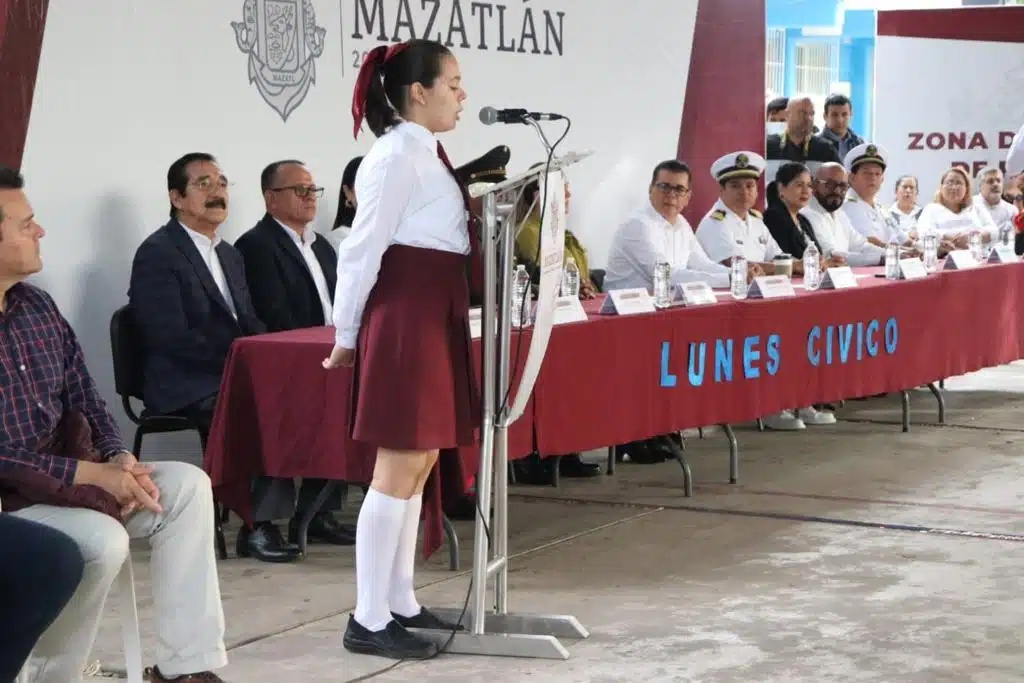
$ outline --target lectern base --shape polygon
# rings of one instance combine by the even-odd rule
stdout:
[[[558,639],[586,639],[590,634],[575,617],[567,615],[546,615],[498,614],[488,613],[485,622],[486,633],[477,635],[464,631],[456,633],[453,638],[450,631],[413,629],[416,634],[427,638],[441,646],[447,645],[446,653],[565,660],[569,658],[569,652]],[[448,608],[430,608],[431,612],[441,618],[454,622],[459,618],[461,610]],[[471,616],[467,614],[462,621],[467,630],[471,627]]]

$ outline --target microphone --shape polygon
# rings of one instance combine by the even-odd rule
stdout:
[[[538,121],[546,121],[561,120],[565,118],[563,115],[552,113],[529,112],[525,109],[512,108],[510,109],[497,109],[487,106],[481,109],[479,115],[480,121],[486,125],[491,125],[495,123],[521,123],[525,124],[527,119]]]

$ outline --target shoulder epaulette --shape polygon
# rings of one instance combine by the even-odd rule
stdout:
[[[762,214],[757,210],[753,209],[750,209],[749,212],[750,214],[759,219],[763,218]]]
[[[713,220],[722,221],[726,216],[726,212],[722,210],[718,209],[711,212],[710,216]]]

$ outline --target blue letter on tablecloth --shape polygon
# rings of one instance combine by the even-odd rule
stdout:
[[[816,347],[816,343],[820,341],[821,337],[821,330],[819,326],[813,326],[808,334],[807,345],[807,357],[811,365],[815,367],[819,366],[821,358],[820,352]]]
[[[753,364],[760,358],[760,352],[755,348],[759,342],[760,336],[751,336],[744,339],[743,356],[744,375],[746,379],[757,379],[760,375],[760,368]]]
[[[854,324],[847,324],[842,326],[838,331],[838,341],[840,361],[843,364],[848,363],[850,353]]]
[[[856,326],[857,335],[856,348],[857,351],[856,360],[860,362],[863,358],[864,342],[864,322],[858,322]]]
[[[891,318],[886,321],[884,332],[885,346],[886,352],[890,355],[895,353],[897,346],[899,333],[898,332],[898,324],[896,318]]]
[[[831,365],[833,358],[832,359],[833,344],[834,326],[828,325],[826,328],[826,337],[825,360],[825,365]]]
[[[704,378],[706,353],[707,342],[701,342],[697,343],[689,343],[689,350],[688,373],[690,384],[695,387],[701,386]],[[695,365],[695,356],[699,356],[696,360],[696,368]]]
[[[661,372],[660,385],[664,388],[670,388],[675,387],[677,383],[677,377],[669,372],[670,342],[663,342],[661,353]]]
[[[715,362],[715,383],[721,383],[724,377],[724,382],[731,382],[733,378],[733,351],[734,343],[732,339],[716,339]]]
[[[872,320],[867,324],[866,337],[866,347],[870,357],[877,357],[879,350],[878,341],[874,338],[879,329],[879,324],[877,320]]]
[[[766,351],[768,359],[765,366],[769,375],[773,376],[777,374],[780,366],[780,353],[779,349],[781,341],[780,335],[773,334],[768,336],[766,347]]]

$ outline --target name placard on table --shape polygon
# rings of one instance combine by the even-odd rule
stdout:
[[[755,277],[748,290],[748,298],[753,299],[772,299],[790,297],[795,296],[795,291],[790,277],[785,275],[774,275],[770,276],[761,276]]]
[[[715,293],[707,282],[703,281],[697,282],[678,283],[676,288],[678,295],[682,300],[684,306],[697,306],[717,303],[717,298]]]
[[[854,288],[858,286],[857,278],[849,266],[828,267],[821,282],[820,289],[827,290],[836,290]]]
[[[636,288],[610,290],[601,307],[599,313],[606,314],[628,315],[642,313],[651,313],[655,312],[654,300],[644,287]]]
[[[587,321],[587,315],[583,308],[582,304],[577,296],[560,296],[555,300],[553,324],[558,325],[568,323]]]
[[[955,250],[948,253],[944,263],[943,270],[963,270],[976,267],[978,264],[973,255],[969,250]]]
[[[986,261],[990,264],[1003,264],[1020,262],[1021,258],[1016,255],[1015,248],[1011,245],[1004,245],[1000,244],[993,247]]]
[[[913,280],[927,278],[928,272],[922,260],[916,257],[899,259],[899,279],[904,280]]]

